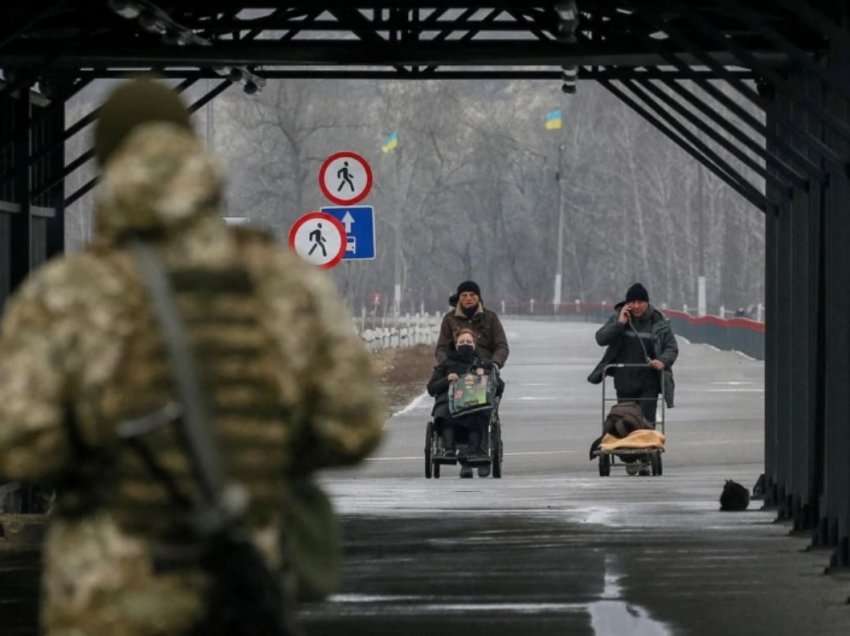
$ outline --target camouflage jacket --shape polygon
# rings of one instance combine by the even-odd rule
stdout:
[[[221,326],[235,348],[251,346],[263,352],[250,372],[260,375],[280,408],[267,428],[242,428],[242,436],[269,434],[254,441],[265,444],[254,465],[273,462],[281,491],[318,468],[356,462],[377,445],[384,419],[369,358],[326,275],[286,252],[264,234],[225,226],[220,215],[222,181],[216,166],[191,134],[167,124],[147,124],[134,131],[106,165],[97,198],[95,239],[86,250],[51,261],[28,277],[8,303],[0,331],[0,478],[56,482],[58,500],[46,543],[42,618],[47,634],[179,634],[189,629],[199,617],[207,582],[199,571],[154,572],[151,553],[156,518],[147,529],[131,523],[112,505],[131,482],[137,498],[147,496],[142,481],[133,482],[122,469],[130,453],[116,441],[117,419],[157,406],[148,394],[143,401],[134,387],[151,386],[150,377],[168,368],[163,353],[148,336],[152,323],[149,302],[124,239],[132,235],[149,238],[169,270],[219,272],[242,268],[252,282],[252,303],[223,303],[225,315],[251,314],[253,330]],[[266,553],[279,561],[280,510],[260,506],[252,515],[256,537]],[[80,474],[88,474],[90,480],[71,485]],[[174,394],[164,387],[161,402]],[[80,504],[91,493],[93,505]]]

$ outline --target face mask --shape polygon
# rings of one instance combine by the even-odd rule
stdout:
[[[457,345],[456,349],[461,358],[466,359],[470,359],[474,356],[475,348],[472,344],[463,344],[461,345]]]

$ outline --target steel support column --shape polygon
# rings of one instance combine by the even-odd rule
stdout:
[[[29,166],[30,134],[17,138],[14,145],[13,164],[16,171],[13,190],[13,202],[17,207],[17,212],[11,215],[10,224],[10,292],[20,284],[30,271],[32,248],[30,202],[30,171]],[[28,127],[30,119],[31,103],[29,87],[18,91],[17,96],[12,98],[14,103],[14,122]]]

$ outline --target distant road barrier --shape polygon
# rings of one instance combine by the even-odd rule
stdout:
[[[760,360],[764,360],[765,342],[765,323],[747,318],[736,318],[726,319],[715,316],[705,316],[695,317],[683,312],[672,310],[665,310],[665,315],[670,319],[675,334],[683,336],[692,342],[709,344],[724,350],[736,350]]]
[[[763,360],[765,349],[765,322],[742,317],[726,318],[711,315],[701,316],[693,316],[688,312],[659,308],[672,323],[674,332],[695,343],[709,344],[723,350],[736,350],[757,359]],[[609,303],[587,303],[579,301],[561,304],[554,312],[552,304],[542,305],[528,301],[521,303],[504,303],[494,309],[502,309],[503,314],[526,318],[549,320],[556,319],[602,322],[608,319],[613,312],[613,305]]]

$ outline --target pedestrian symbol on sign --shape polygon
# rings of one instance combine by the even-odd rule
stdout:
[[[341,151],[333,154],[326,158],[319,170],[319,186],[324,196],[329,200],[338,205],[353,205],[367,196],[372,186],[372,175],[370,166],[364,158],[356,153],[349,151]]]
[[[337,177],[341,179],[338,187],[336,192],[341,192],[344,185],[348,184],[352,192],[356,192],[350,171],[348,161],[344,161],[343,167],[337,171]]]
[[[323,257],[327,257],[327,250],[325,246],[326,241],[321,232],[322,224],[318,222],[316,229],[309,233],[309,240],[313,245],[308,255],[312,256],[317,247],[321,248]]]
[[[344,226],[334,216],[318,211],[314,211],[305,214],[297,219],[290,229],[289,236],[289,245],[292,250],[309,262],[323,268],[329,268],[335,266],[343,257],[348,243]]]

